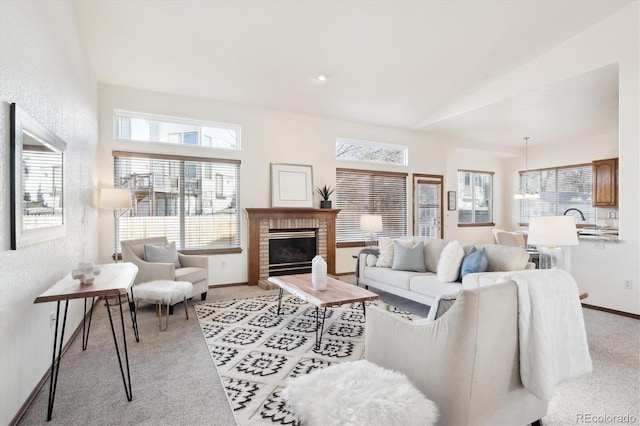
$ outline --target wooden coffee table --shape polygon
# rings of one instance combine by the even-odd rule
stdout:
[[[353,285],[328,277],[327,278],[327,289],[320,291],[313,289],[312,274],[298,274],[296,275],[289,275],[268,277],[268,281],[278,286],[279,290],[278,309],[277,314],[280,315],[280,310],[283,292],[283,290],[315,306],[316,308],[316,344],[315,348],[319,349],[322,337],[327,307],[338,306],[348,303],[362,302],[363,312],[366,318],[365,302],[380,299],[377,294],[357,286]],[[319,308],[324,308],[321,324],[319,317]]]

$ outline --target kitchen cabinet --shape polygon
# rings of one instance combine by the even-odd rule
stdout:
[[[618,203],[618,158],[592,161],[593,197],[593,207],[616,207]]]

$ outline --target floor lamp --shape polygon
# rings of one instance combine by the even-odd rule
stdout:
[[[381,215],[360,215],[360,230],[368,232],[368,239],[365,244],[366,247],[375,247],[375,232],[379,232],[383,230],[382,223],[382,219]]]
[[[534,245],[538,248],[539,254],[539,269],[550,269],[555,267],[566,269],[564,261],[564,254],[561,246],[565,246],[578,245],[577,229],[575,223],[575,217],[571,216],[542,216],[538,217],[530,217],[528,231],[527,244]]]
[[[125,212],[131,208],[131,193],[129,189],[115,188],[102,188],[100,194],[100,199],[99,206],[103,209],[112,209],[115,221],[114,222],[114,254],[115,262],[118,263],[119,230],[119,219]]]

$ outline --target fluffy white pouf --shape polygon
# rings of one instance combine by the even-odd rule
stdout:
[[[439,416],[436,405],[425,397],[403,374],[385,369],[365,360],[337,364],[290,380],[282,393],[293,411],[305,426],[352,425],[433,425]]]
[[[181,301],[185,298],[189,296],[192,291],[193,287],[190,282],[165,280],[158,280],[139,284],[134,287],[133,293],[136,300],[143,300],[169,304],[173,304]]]

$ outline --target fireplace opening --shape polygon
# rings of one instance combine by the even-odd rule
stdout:
[[[271,229],[269,232],[269,275],[272,276],[298,274],[311,272],[312,259],[317,255],[317,229]]]

